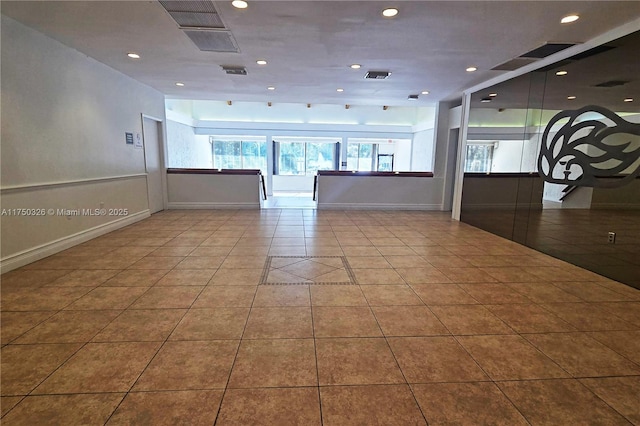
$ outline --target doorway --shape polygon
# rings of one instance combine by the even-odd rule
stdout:
[[[164,210],[164,194],[163,175],[162,134],[162,121],[155,118],[144,115],[142,116],[143,134],[143,142],[145,165],[145,171],[147,174],[147,186],[149,210],[151,214]]]
[[[314,179],[318,170],[337,170],[340,156],[340,138],[297,137],[293,136],[273,136],[273,158],[272,197],[268,207],[279,208],[315,208],[313,197]]]

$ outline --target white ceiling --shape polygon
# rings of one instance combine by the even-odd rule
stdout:
[[[225,25],[232,32],[241,53],[216,53],[200,51],[182,31],[157,1],[52,1],[16,2],[2,0],[0,4],[2,13],[50,36],[166,94],[169,98],[325,104],[420,106],[458,97],[461,91],[505,72],[489,69],[548,42],[584,42],[611,29],[640,18],[640,1],[386,1],[249,1],[249,7],[243,11],[233,8],[230,1],[215,1],[215,6]],[[391,70],[389,79],[382,81],[364,80],[365,71],[370,70]],[[225,75],[220,65],[246,66],[247,76]],[[389,6],[398,7],[400,12],[394,19],[383,18],[380,11]],[[573,24],[562,25],[559,18],[575,12],[582,18]],[[407,100],[407,95],[430,90],[416,102]],[[143,57],[138,60],[127,59],[126,53],[136,51]],[[351,63],[363,64],[362,70],[349,69]],[[257,66],[256,59],[266,59],[269,65]],[[479,67],[475,74],[464,71],[469,66]],[[185,82],[185,87],[176,87],[176,81]],[[345,88],[343,93],[335,92],[338,87]],[[272,84],[276,91],[266,90]]]

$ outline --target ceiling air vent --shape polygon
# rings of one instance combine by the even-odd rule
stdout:
[[[493,70],[508,71],[512,71],[529,64],[537,61],[537,59],[529,58],[525,58],[519,57],[521,58],[515,58],[496,66],[491,69]]]
[[[184,32],[201,51],[231,53],[239,53],[239,49],[237,44],[230,31],[226,29],[212,1],[166,1],[160,0],[159,2],[162,6]]]
[[[238,53],[239,49],[230,31],[224,30],[184,30],[185,34],[193,41],[200,50],[204,51],[221,52]]]
[[[561,51],[576,44],[571,43],[547,43],[539,47],[517,57],[496,66],[492,68],[492,70],[507,71],[512,71],[535,62],[541,59]]]
[[[247,71],[246,68],[238,66],[224,66],[223,64],[222,68],[225,72],[226,74],[233,75],[247,75]]]
[[[617,80],[611,80],[609,81],[603,82],[595,85],[594,87],[599,87],[608,88],[621,86],[626,84],[630,82],[629,81]]]
[[[368,71],[365,75],[365,79],[377,79],[379,80],[386,79],[392,74],[388,71]]]
[[[161,1],[159,2],[163,7],[182,29],[191,28],[224,29],[225,27],[216,9],[211,1]]]
[[[519,57],[527,58],[531,58],[542,59],[575,45],[574,43],[547,43],[522,55]]]

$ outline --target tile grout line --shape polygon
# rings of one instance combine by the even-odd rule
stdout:
[[[428,425],[428,421],[425,414],[422,409],[416,397],[413,389],[410,385],[407,379],[405,374],[400,365],[395,354],[392,349],[388,338],[384,332],[374,311],[366,295],[362,290],[361,286],[359,286],[364,298],[371,313],[375,320],[382,337],[385,341],[386,345],[394,360],[395,364],[403,378],[404,384],[409,390],[412,396],[414,402],[417,408],[420,412],[426,424]]]
[[[147,363],[133,383],[125,393],[123,397],[104,423],[107,424],[131,392],[147,369],[156,358],[171,336],[175,331],[184,318],[190,311],[193,306],[206,287],[208,285],[204,285],[187,308],[175,308],[178,309],[185,309],[184,313],[167,335],[167,336]],[[152,288],[155,287],[160,280],[172,271],[176,270],[176,265],[168,271],[139,297],[125,309],[129,309],[132,305]],[[188,228],[183,232],[187,232],[190,228]],[[200,243],[196,248],[200,247],[202,243]],[[159,310],[163,308],[155,308]]]
[[[244,334],[246,330],[253,307],[259,286],[259,282],[256,286],[252,300],[250,305],[248,314],[241,334],[238,342],[238,346],[235,353],[233,361],[229,370],[229,374],[227,380],[227,382],[223,391],[220,399],[220,403],[218,407],[213,425],[214,426],[217,424],[222,408],[226,394],[226,393],[229,388],[229,383],[241,347],[244,339]]]

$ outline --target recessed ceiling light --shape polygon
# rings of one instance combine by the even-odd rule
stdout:
[[[140,59],[140,55],[138,54],[133,52],[129,52],[127,55],[129,58],[134,59]]]
[[[175,85],[181,87],[185,86],[185,84],[181,82],[176,82]]]
[[[556,74],[558,76],[564,76],[568,74],[568,72],[564,70],[560,70],[562,71],[557,71]]]
[[[345,90],[341,88],[339,88],[335,90],[338,92],[342,92]]]
[[[360,69],[361,67],[361,65],[359,64],[354,64],[350,65],[350,68],[353,69]]]
[[[274,86],[270,86],[266,88],[268,89],[266,90],[270,90],[272,91],[276,89]]]
[[[562,18],[560,22],[563,24],[570,23],[577,21],[579,18],[579,16],[574,14],[570,15],[568,15]]]
[[[567,100],[575,100],[576,98],[576,96],[569,96],[568,95]]]
[[[232,5],[236,8],[240,9],[244,9],[248,7],[248,3],[246,1],[242,0],[234,0],[233,2],[232,0]]]
[[[431,92],[424,90],[426,91],[422,91],[421,94],[423,95],[427,95]]]
[[[624,102],[633,102],[633,98],[626,98],[625,97]]]
[[[497,95],[497,93],[491,93],[487,96],[492,97],[496,97]]]
[[[398,9],[394,8],[387,8],[382,11],[382,15],[385,17],[393,17],[397,15],[398,13]]]
[[[259,65],[266,65],[267,63],[267,61],[263,59],[259,59],[261,60],[257,60],[256,63]]]
[[[489,97],[484,97],[486,98],[482,98],[480,102],[482,103],[486,103],[491,102],[491,98]]]
[[[471,66],[473,67],[469,67],[465,70],[468,72],[473,72],[477,71],[477,67],[475,67]]]

